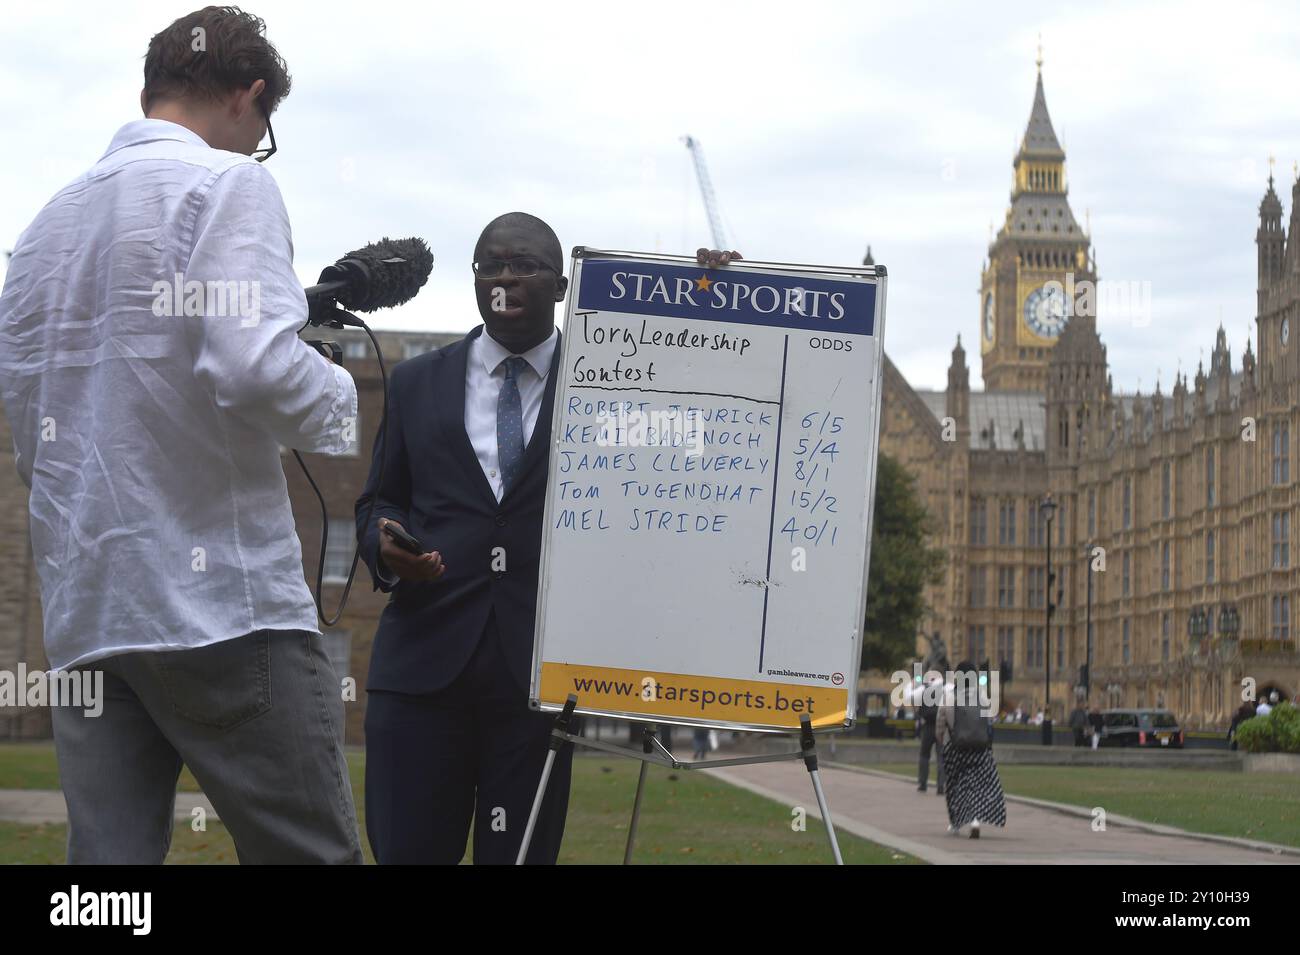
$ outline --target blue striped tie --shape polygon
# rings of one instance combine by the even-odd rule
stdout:
[[[517,376],[527,362],[521,356],[510,356],[503,361],[506,371],[506,376],[499,392],[497,411],[498,464],[501,476],[503,497],[517,478],[524,452],[523,426],[520,394],[518,387]]]

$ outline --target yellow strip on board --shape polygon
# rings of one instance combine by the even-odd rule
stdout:
[[[797,729],[801,713],[809,713],[814,728],[841,725],[845,719],[849,688],[751,681],[660,672],[542,662],[540,699],[544,703],[562,706],[571,692],[577,695],[579,709],[634,713],[665,718],[712,720]]]

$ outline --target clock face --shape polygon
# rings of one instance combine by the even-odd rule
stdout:
[[[994,335],[994,302],[992,292],[986,294],[984,302],[983,327],[983,333],[986,340],[992,343]]]
[[[1280,329],[1280,334],[1281,342],[1284,346],[1288,344],[1289,338],[1289,318],[1283,318]]]
[[[1026,299],[1024,307],[1024,320],[1029,329],[1039,336],[1045,338],[1056,338],[1062,332],[1067,316],[1067,311],[1064,290],[1059,284],[1049,283],[1034,290]]]

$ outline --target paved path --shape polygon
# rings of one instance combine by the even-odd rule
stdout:
[[[28,825],[49,824],[63,824],[67,822],[66,804],[62,792],[55,790],[0,789],[0,822],[14,822]],[[178,792],[176,801],[175,814],[177,821],[190,821],[194,806],[204,807],[208,821],[216,820],[218,816],[206,797],[197,792]]]
[[[1138,826],[1131,820],[1109,816],[1106,831],[1093,831],[1091,815],[1065,812],[1040,801],[1008,797],[1006,829],[985,826],[980,839],[948,835],[945,801],[931,789],[925,794],[916,791],[915,782],[883,773],[830,767],[823,763],[820,774],[835,827],[936,864],[1300,864],[1300,851],[1283,854],[1259,848],[1249,848],[1246,840],[1196,836],[1168,827]],[[790,806],[804,806],[812,816],[820,817],[811,781],[800,760],[706,770],[718,778]]]
[[[836,828],[936,864],[1300,864],[1300,849],[1279,855],[1262,843],[1195,835],[1110,815],[1105,832],[1093,831],[1088,812],[1070,812],[1036,800],[1008,797],[1008,826],[1004,829],[985,827],[980,840],[948,835],[944,800],[931,791],[918,794],[914,782],[889,774],[823,765],[820,773]],[[813,817],[820,816],[809,777],[800,760],[705,770],[718,778],[784,804],[805,807]],[[61,791],[0,789],[0,821],[28,824],[66,823],[66,808]],[[176,820],[189,821],[193,807],[204,806],[210,821],[218,817],[205,796],[186,791],[177,795]]]

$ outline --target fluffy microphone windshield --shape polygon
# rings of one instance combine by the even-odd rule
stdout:
[[[433,268],[433,255],[424,240],[417,238],[391,240],[384,238],[350,253],[329,269],[331,279],[346,277],[348,286],[337,294],[337,301],[347,309],[364,312],[397,306],[411,300],[426,282]]]

